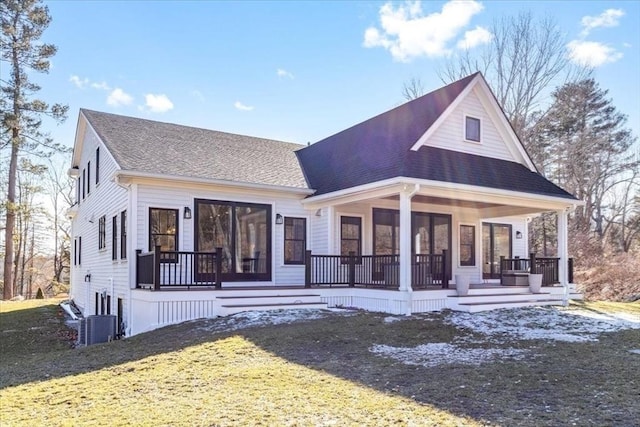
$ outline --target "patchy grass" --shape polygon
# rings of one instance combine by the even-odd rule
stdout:
[[[117,342],[70,350],[62,332],[65,328],[54,304],[18,308],[23,302],[0,304],[3,363],[8,354],[11,362],[0,365],[0,419],[3,425],[291,425],[441,425],[445,426],[502,425],[605,425],[632,426],[640,419],[638,371],[640,356],[627,350],[640,347],[640,328],[601,333],[595,341],[574,342],[516,337],[509,339],[509,332],[500,333],[499,339],[456,321],[454,314],[445,312],[406,317],[361,312],[301,314],[314,319],[280,322],[286,314],[270,314],[262,324],[254,314],[180,324]],[[5,350],[5,329],[25,331],[42,324],[48,325],[47,334],[25,340],[19,349]],[[594,311],[607,314],[622,312],[640,318],[640,304],[588,304],[570,307],[578,311]],[[430,363],[413,363],[372,350],[379,347],[411,350]],[[499,322],[528,314],[524,310],[491,314]],[[472,356],[480,349],[492,350],[498,356],[477,362]],[[453,347],[476,363],[451,357]],[[520,360],[501,356],[501,350],[515,351]],[[545,328],[540,318],[527,327]],[[557,309],[545,308],[550,315]]]

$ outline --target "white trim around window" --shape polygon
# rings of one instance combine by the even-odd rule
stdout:
[[[463,132],[463,141],[476,144],[481,144],[483,139],[483,126],[481,118],[470,114],[464,113],[463,116],[462,130]],[[470,119],[473,123],[477,123],[478,127],[479,127],[478,131],[477,140],[469,137],[467,130],[467,123]]]

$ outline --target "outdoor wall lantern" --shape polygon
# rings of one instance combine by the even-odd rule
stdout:
[[[91,274],[89,273],[85,275],[84,280],[86,282],[91,282]]]
[[[276,214],[276,218],[275,222],[278,226],[279,225],[283,224],[283,217],[280,213]]]
[[[184,211],[183,218],[186,219],[191,219],[192,217],[192,215],[190,207],[186,206],[184,207]]]
[[[516,231],[516,239],[522,239],[523,235],[521,231]]]

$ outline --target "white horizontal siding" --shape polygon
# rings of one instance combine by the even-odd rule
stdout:
[[[232,192],[211,186],[164,186],[148,184],[139,184],[137,192],[138,205],[137,212],[137,219],[136,248],[145,252],[149,250],[149,208],[158,208],[179,209],[178,226],[179,230],[178,245],[180,251],[194,251],[194,232],[195,216],[191,219],[183,219],[184,207],[189,206],[194,214],[194,199],[201,199],[242,202],[266,204],[272,206],[272,281],[273,285],[304,284],[304,266],[284,265],[283,243],[284,239],[284,226],[275,224],[275,215],[307,218],[307,232],[308,246],[313,248],[312,233],[313,222],[315,218],[315,211],[305,210],[300,202],[301,198],[281,194],[262,192]]]
[[[96,313],[95,300],[95,293],[104,291],[111,296],[111,313],[116,314],[117,298],[122,298],[124,302],[125,323],[126,323],[127,303],[126,299],[129,288],[128,260],[120,260],[120,213],[127,208],[128,195],[127,190],[117,185],[111,178],[118,168],[112,157],[91,128],[87,125],[83,138],[79,165],[80,177],[90,161],[90,191],[84,198],[80,197],[77,213],[72,222],[72,241],[78,237],[82,237],[81,264],[74,266],[72,257],[71,279],[72,287],[72,297],[83,310],[86,316]],[[99,220],[101,216],[106,216],[105,249],[98,249],[98,236]],[[112,260],[112,219],[117,215],[117,260]],[[95,185],[96,169],[96,149],[100,146],[100,176],[99,183]],[[84,277],[91,274],[90,282],[85,282]],[[128,253],[129,260],[133,254]]]
[[[475,90],[467,95],[425,143],[424,145],[505,160],[516,161],[499,132],[495,124],[481,102]],[[465,141],[465,115],[481,119],[481,142],[479,143]]]

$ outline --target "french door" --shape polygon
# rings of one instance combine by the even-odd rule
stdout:
[[[493,279],[500,278],[500,257],[503,256],[510,259],[512,255],[512,226],[508,224],[488,223],[482,223],[483,254],[483,279]]]
[[[222,248],[222,262],[221,281],[271,281],[271,206],[267,205],[236,202],[203,200],[195,200],[195,250],[199,252],[215,252],[218,247]],[[201,256],[196,263],[195,280],[210,281],[214,271],[213,258],[209,256]]]
[[[451,244],[451,215],[417,212],[412,212],[411,216],[412,238],[412,254],[441,254],[443,250],[450,250]],[[399,211],[386,209],[373,209],[373,255],[399,255],[400,230],[399,221]],[[383,271],[374,271],[374,280],[381,280]],[[451,274],[451,257],[449,257],[448,273]]]

